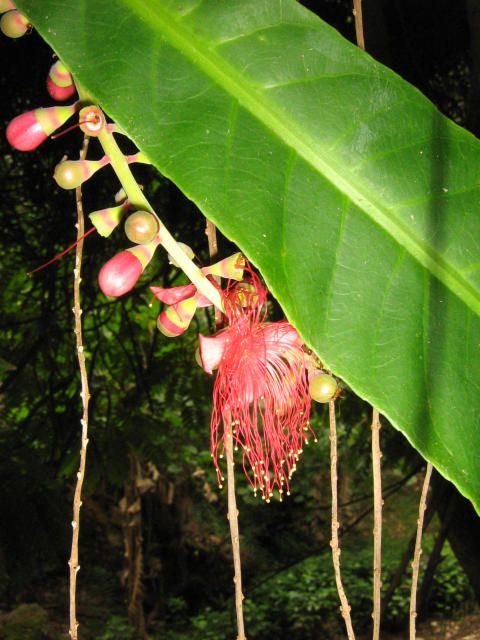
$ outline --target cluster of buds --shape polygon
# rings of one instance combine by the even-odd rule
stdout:
[[[124,156],[111,141],[116,130],[115,125],[107,123],[103,112],[95,105],[82,106],[82,102],[78,101],[68,106],[56,106],[36,109],[17,116],[9,124],[6,131],[7,140],[14,148],[21,151],[33,151],[49,137],[67,122],[73,115],[78,114],[79,121],[77,125],[89,137],[106,138],[127,166],[136,162],[145,162],[144,154],[138,153]],[[137,245],[113,257],[100,272],[99,280],[102,291],[110,297],[118,297],[130,291],[151,259],[156,248],[160,242],[159,234],[160,223],[156,215],[151,211],[137,210],[127,217],[125,224],[125,232],[128,239]],[[79,187],[104,167],[111,164],[113,158],[106,154],[98,160],[72,160],[64,159],[55,167],[54,178],[60,188],[71,189]],[[117,205],[91,213],[89,217],[99,234],[107,238],[132,208],[126,192],[122,190],[117,198]],[[76,89],[71,75],[61,61],[57,61],[51,68],[47,82],[47,86],[52,96],[61,99],[71,95]]]
[[[116,255],[104,264],[99,273],[99,286],[105,295],[116,299],[132,289],[153,257],[158,246],[163,245],[169,254],[171,263],[182,268],[190,280],[190,284],[169,288],[151,287],[154,296],[165,305],[158,318],[157,327],[164,336],[177,337],[186,331],[198,309],[214,305],[222,312],[222,329],[214,336],[199,336],[198,362],[208,374],[217,371],[214,387],[214,406],[211,422],[211,451],[220,487],[223,481],[218,459],[223,457],[227,437],[232,436],[236,451],[241,450],[243,468],[255,494],[259,492],[268,503],[276,489],[281,497],[290,490],[290,480],[303,449],[311,437],[316,441],[309,419],[312,399],[322,402],[329,402],[338,392],[336,380],[322,369],[319,362],[305,347],[297,331],[287,321],[267,322],[267,292],[242,255],[237,253],[212,265],[200,268],[192,260],[194,253],[189,247],[176,242],[153,210],[130,171],[130,164],[148,161],[142,154],[124,155],[113,136],[126,134],[107,121],[99,106],[84,103],[79,89],[80,99],[71,105],[39,108],[15,117],[7,127],[7,139],[16,150],[33,151],[73,116],[78,114],[78,127],[88,136],[97,138],[105,154],[99,159],[63,160],[55,167],[54,178],[61,188],[74,190],[107,165],[112,167],[122,186],[115,199],[116,205],[92,212],[89,217],[93,226],[84,236],[95,230],[103,237],[109,237],[125,218],[124,231],[132,246]],[[53,99],[59,101],[70,99],[77,89],[71,74],[59,59],[49,71],[47,89]],[[0,10],[6,12],[0,24],[22,21],[10,0],[0,0]],[[218,283],[222,278],[228,281],[223,290]]]

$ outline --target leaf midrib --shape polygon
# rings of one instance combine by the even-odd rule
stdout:
[[[434,248],[417,235],[371,192],[361,185],[350,175],[344,176],[341,170],[327,154],[323,156],[315,149],[295,122],[277,108],[276,104],[261,94],[239,74],[238,70],[206,45],[204,40],[191,30],[175,15],[157,4],[154,8],[147,0],[123,0],[124,4],[150,24],[155,23],[162,35],[168,39],[172,46],[188,58],[253,116],[260,121],[280,139],[350,199],[378,225],[382,228],[413,257],[457,296],[478,315],[480,315],[480,292],[450,263]]]

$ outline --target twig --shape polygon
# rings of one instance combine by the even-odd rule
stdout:
[[[338,518],[338,492],[337,461],[337,441],[335,411],[335,403],[332,399],[329,403],[330,446],[331,470],[332,513],[331,526],[331,545],[334,570],[337,589],[341,605],[340,610],[345,622],[348,638],[350,640],[355,639],[350,613],[350,607],[342,584],[340,566],[340,552],[338,531],[340,526]]]
[[[355,27],[357,44],[361,49],[365,50],[365,45],[363,23],[362,0],[353,0],[353,12],[355,19]]]
[[[401,583],[404,574],[407,568],[410,565],[414,555],[417,527],[415,529],[409,540],[401,559],[394,573],[389,582],[388,588],[383,595],[382,600],[382,617],[387,610],[394,593]],[[427,529],[436,511],[436,506],[438,503],[438,495],[429,501],[424,517],[423,532]],[[383,495],[385,503],[386,492],[384,489]]]
[[[228,413],[224,418],[225,444],[227,462],[228,506],[228,517],[231,536],[234,567],[235,603],[236,607],[237,629],[237,640],[246,640],[244,627],[243,608],[243,600],[240,549],[238,517],[239,514],[236,503],[234,469],[233,446],[233,438],[231,418]]]
[[[74,331],[76,338],[76,346],[81,382],[82,415],[81,424],[82,428],[81,439],[80,460],[73,502],[72,538],[70,559],[68,563],[70,571],[69,588],[69,619],[70,623],[69,634],[72,640],[78,640],[78,623],[76,615],[76,586],[77,574],[80,568],[78,561],[78,547],[80,527],[80,509],[82,504],[81,497],[83,483],[85,474],[88,438],[88,406],[90,398],[82,335],[81,302],[80,292],[81,276],[81,268],[83,249],[84,219],[81,186],[75,191],[77,212],[77,237],[79,241],[76,247],[74,275]],[[85,138],[80,155],[81,160],[86,158],[88,147],[88,138]]]
[[[381,481],[381,459],[382,455],[380,447],[380,432],[381,426],[378,409],[373,408],[371,431],[372,431],[372,461],[373,481],[374,503],[374,526],[373,530],[374,548],[373,583],[373,632],[372,636],[373,640],[379,640],[380,634],[381,608],[381,556],[382,534],[382,507],[383,503]]]
[[[410,599],[409,622],[409,639],[414,640],[416,637],[416,619],[417,615],[416,608],[417,589],[420,566],[420,559],[422,552],[421,544],[424,521],[424,515],[426,507],[427,497],[432,471],[432,464],[427,462],[427,465],[424,479],[419,506],[419,513],[417,523],[417,529],[414,555],[412,565],[412,579]]]

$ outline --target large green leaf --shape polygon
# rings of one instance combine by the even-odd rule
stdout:
[[[292,0],[20,0],[17,2],[82,83],[164,174],[168,176],[257,264],[288,317],[323,360],[359,394],[378,407],[438,469],[480,508],[479,433],[480,254],[479,201],[480,142],[441,115],[423,96],[388,69],[381,66]]]

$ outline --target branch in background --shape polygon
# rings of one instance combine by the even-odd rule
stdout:
[[[448,536],[449,530],[455,518],[456,512],[456,508],[459,492],[455,492],[450,498],[447,505],[441,525],[436,538],[425,569],[422,583],[418,591],[417,602],[417,611],[420,616],[428,602],[428,598],[432,585],[435,572],[442,559],[441,553]]]
[[[416,634],[416,598],[418,581],[420,566],[420,561],[422,550],[421,544],[427,498],[432,471],[432,464],[428,462],[423,484],[419,506],[419,514],[417,524],[417,529],[415,545],[414,558],[412,564],[412,578],[409,615],[409,640],[415,640]]]
[[[382,536],[382,507],[383,501],[382,497],[381,476],[381,459],[382,455],[380,447],[380,432],[381,426],[378,409],[373,408],[371,431],[372,431],[372,467],[374,499],[374,526],[373,530],[374,546],[373,585],[373,632],[372,636],[373,640],[379,640],[380,636],[381,606],[381,558]]]
[[[362,4],[362,0],[353,0],[353,13],[355,20],[355,27],[357,44],[361,49],[365,50],[365,44],[363,24]]]
[[[78,640],[78,623],[76,615],[76,586],[77,574],[80,568],[78,561],[79,557],[78,548],[80,525],[80,509],[82,504],[81,495],[85,474],[88,438],[88,406],[90,397],[82,334],[82,316],[80,291],[81,279],[81,269],[83,249],[83,241],[79,239],[84,235],[84,219],[81,187],[77,187],[76,192],[77,224],[77,237],[79,241],[76,246],[74,276],[74,331],[76,338],[76,346],[81,382],[82,415],[81,424],[82,428],[79,470],[77,474],[77,480],[74,494],[73,509],[71,555],[68,563],[70,571],[69,586],[69,633],[71,640]],[[79,159],[84,160],[87,154],[88,146],[88,138],[85,138]]]
[[[382,616],[386,613],[389,604],[394,593],[400,584],[404,574],[409,564],[413,557],[414,553],[416,537],[416,528],[409,540],[407,546],[387,589],[382,599]],[[429,525],[435,513],[439,500],[439,495],[434,493],[428,503],[426,511],[424,516],[423,531],[425,531]],[[386,489],[384,492],[384,499],[386,495]]]
[[[312,552],[284,565],[278,570],[273,572],[254,585],[249,587],[249,592],[253,592],[259,589],[260,587],[280,574],[303,562],[309,558],[318,555],[324,551],[331,543],[326,544],[322,544]],[[346,525],[339,528],[339,539],[354,530],[357,525],[370,515],[373,510],[373,506],[370,506],[362,512]],[[409,479],[420,470],[416,470],[408,474],[401,480],[391,485],[383,491],[383,497],[384,501],[394,495],[407,483]],[[412,546],[412,550],[408,559],[407,563],[413,553],[414,539],[414,535]],[[371,495],[360,498],[363,500],[371,497]],[[338,507],[345,506],[339,503]],[[345,503],[345,505],[352,504],[349,502]]]
[[[335,410],[335,403],[332,399],[329,403],[330,446],[331,468],[332,515],[331,524],[331,545],[334,570],[337,589],[341,605],[340,610],[345,622],[348,638],[350,640],[355,639],[350,613],[350,607],[342,584],[340,566],[340,552],[338,531],[340,526],[338,518],[338,492],[337,461],[337,440]]]

